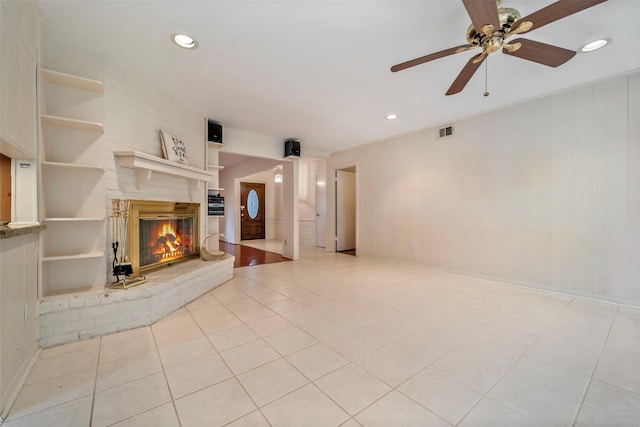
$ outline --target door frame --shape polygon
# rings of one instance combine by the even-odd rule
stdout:
[[[325,250],[332,252],[336,252],[336,248],[337,242],[336,238],[337,234],[336,219],[337,215],[336,196],[336,174],[338,170],[343,170],[353,168],[355,169],[355,209],[356,213],[355,226],[356,254],[360,246],[360,234],[359,230],[360,218],[360,182],[358,162],[348,162],[329,166],[328,169],[327,187],[327,212],[332,214],[327,215],[329,231],[329,241]]]

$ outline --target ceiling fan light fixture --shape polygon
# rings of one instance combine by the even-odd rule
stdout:
[[[174,43],[180,47],[187,49],[194,49],[198,47],[198,42],[192,37],[188,35],[181,33],[175,33],[171,35],[171,39]]]
[[[391,113],[393,114],[389,114],[384,118],[387,120],[395,120],[399,117],[397,116],[399,115]]]
[[[596,40],[595,40],[585,44],[577,50],[581,53],[588,53],[602,48],[609,44],[611,42],[611,38],[604,38]]]

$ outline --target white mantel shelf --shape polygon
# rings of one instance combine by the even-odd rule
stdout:
[[[144,184],[151,179],[152,173],[155,172],[185,178],[189,181],[191,193],[195,191],[199,188],[201,182],[210,181],[214,173],[201,169],[167,160],[159,157],[136,151],[116,151],[114,153],[120,166],[135,169],[136,173],[136,188],[141,189]]]

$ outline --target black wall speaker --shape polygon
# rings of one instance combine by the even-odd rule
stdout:
[[[208,123],[208,141],[216,143],[223,143],[223,133],[222,125],[209,120]]]
[[[284,156],[287,157],[300,157],[301,150],[300,149],[300,141],[293,139],[287,139],[284,143]]]

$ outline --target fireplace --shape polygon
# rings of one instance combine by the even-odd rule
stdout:
[[[149,272],[170,264],[199,257],[199,231],[198,224],[200,204],[190,203],[131,200],[129,207],[129,227],[130,257],[134,276],[142,275]]]

